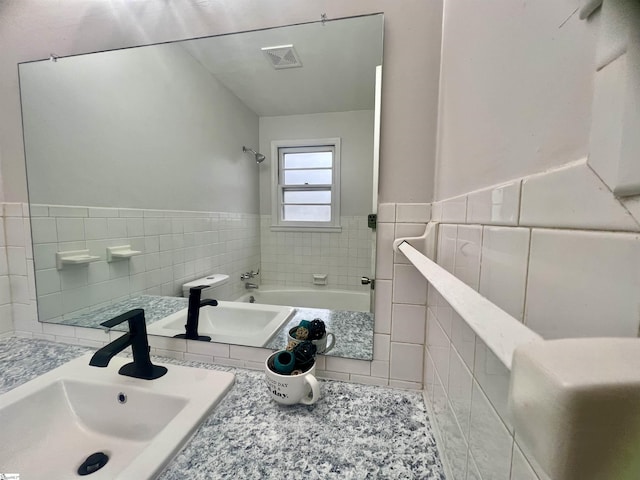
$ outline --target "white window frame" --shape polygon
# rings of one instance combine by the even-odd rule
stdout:
[[[272,231],[303,231],[340,232],[340,171],[341,141],[340,137],[330,138],[295,140],[275,140],[271,142],[271,150],[272,166],[271,171],[272,211]],[[329,146],[334,147],[334,155],[332,171],[331,202],[331,218],[330,222],[310,221],[283,221],[282,216],[283,187],[280,183],[280,173],[281,165],[280,148],[310,147]]]

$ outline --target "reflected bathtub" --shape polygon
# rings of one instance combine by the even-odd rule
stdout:
[[[276,305],[298,306],[312,308],[366,312],[370,312],[370,295],[368,290],[364,292],[347,290],[330,290],[298,287],[263,285],[259,289],[248,292],[235,300],[239,302],[249,302],[251,297],[254,297],[256,303]]]

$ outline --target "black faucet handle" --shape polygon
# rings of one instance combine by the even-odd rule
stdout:
[[[202,295],[202,291],[210,287],[209,285],[201,285],[199,286],[195,286],[190,288],[189,293],[189,303],[194,302],[194,306],[195,308],[195,304],[199,304],[200,299]]]
[[[198,286],[192,287],[190,289],[190,294],[200,292],[203,290],[212,287],[209,285],[202,285]]]
[[[100,323],[100,325],[109,328],[111,328],[127,321],[133,321],[138,320],[138,317],[142,319],[144,324],[144,309],[133,309],[129,311],[113,318],[104,322]]]

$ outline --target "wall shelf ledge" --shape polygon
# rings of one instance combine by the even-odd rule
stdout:
[[[94,256],[89,254],[89,250],[76,250],[74,251],[68,251],[56,252],[56,268],[59,270],[63,269],[67,266],[72,265],[86,265],[92,262],[100,260],[100,256]]]
[[[142,253],[142,251],[132,250],[131,245],[120,245],[122,246],[107,247],[107,262],[111,262],[116,261],[127,259]]]

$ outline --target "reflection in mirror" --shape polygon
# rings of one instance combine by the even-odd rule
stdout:
[[[303,320],[322,319],[337,341],[329,355],[372,359],[373,331],[372,288],[361,284],[361,277],[374,277],[375,232],[367,225],[367,214],[375,212],[374,141],[376,71],[382,63],[382,15],[372,15],[76,56],[19,64],[39,320],[44,322],[99,327],[99,323],[133,308],[144,308],[150,333],[172,334],[159,323],[187,307],[190,286],[211,285],[202,297],[220,300],[219,307],[201,307],[199,328],[214,341],[279,348],[286,346],[289,331]],[[261,305],[294,306],[294,310],[275,319]],[[248,335],[271,322],[261,339],[248,341]]]

